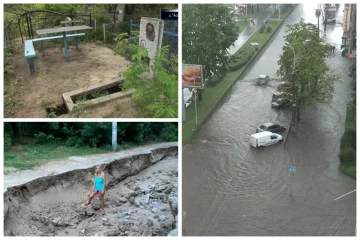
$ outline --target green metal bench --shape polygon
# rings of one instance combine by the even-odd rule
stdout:
[[[54,36],[41,38],[37,38],[32,40],[34,42],[41,42],[41,46],[43,54],[44,54],[45,49],[44,46],[44,41],[55,40],[59,40],[65,38],[62,35],[60,36]],[[85,37],[85,33],[74,33],[76,34],[72,34],[66,35],[66,39],[67,38],[75,37],[76,41],[76,47],[78,50],[78,37]]]
[[[31,70],[30,65],[33,65],[34,71],[35,73],[36,71],[36,53],[33,45],[33,41],[31,40],[25,40],[25,56],[27,67],[28,72],[31,74]]]

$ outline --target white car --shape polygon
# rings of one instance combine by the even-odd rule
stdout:
[[[252,134],[250,138],[250,145],[255,148],[258,148],[267,146],[272,145],[277,143],[282,142],[283,138],[281,135],[274,133],[266,131],[258,133],[255,134]]]

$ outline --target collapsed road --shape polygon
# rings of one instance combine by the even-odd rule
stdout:
[[[178,148],[177,143],[163,143],[155,144],[115,153],[95,155],[87,157],[71,157],[68,161],[53,162],[33,170],[23,171],[5,176],[4,211],[4,236],[156,236],[177,235],[178,183]],[[105,196],[105,211],[101,213],[96,211],[100,206],[97,196],[89,206],[83,205],[87,198],[93,185],[94,168],[97,164],[101,164],[108,181]],[[51,169],[56,171],[43,177],[44,169]],[[35,179],[18,184],[22,180],[29,180],[31,175]],[[14,183],[17,175],[19,175],[16,186]],[[73,169],[69,170],[70,165]]]

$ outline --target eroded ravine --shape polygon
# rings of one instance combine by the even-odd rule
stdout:
[[[90,167],[83,169],[78,169],[59,174],[39,178],[17,186],[9,187],[4,194],[4,236],[148,236],[165,236],[175,228],[175,219],[168,203],[172,200],[176,214],[177,206],[178,172],[177,168],[178,162],[177,158],[178,146],[152,149],[151,153],[139,154],[114,160],[103,165],[104,171],[107,177],[108,185],[105,197],[106,204],[104,214],[96,211],[99,207],[99,201],[96,197],[91,205],[87,206],[83,205],[93,185],[94,167]]]

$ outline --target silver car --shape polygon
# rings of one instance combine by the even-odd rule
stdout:
[[[269,76],[265,75],[260,75],[257,80],[256,83],[258,85],[266,85],[269,80],[270,82],[270,80]]]

